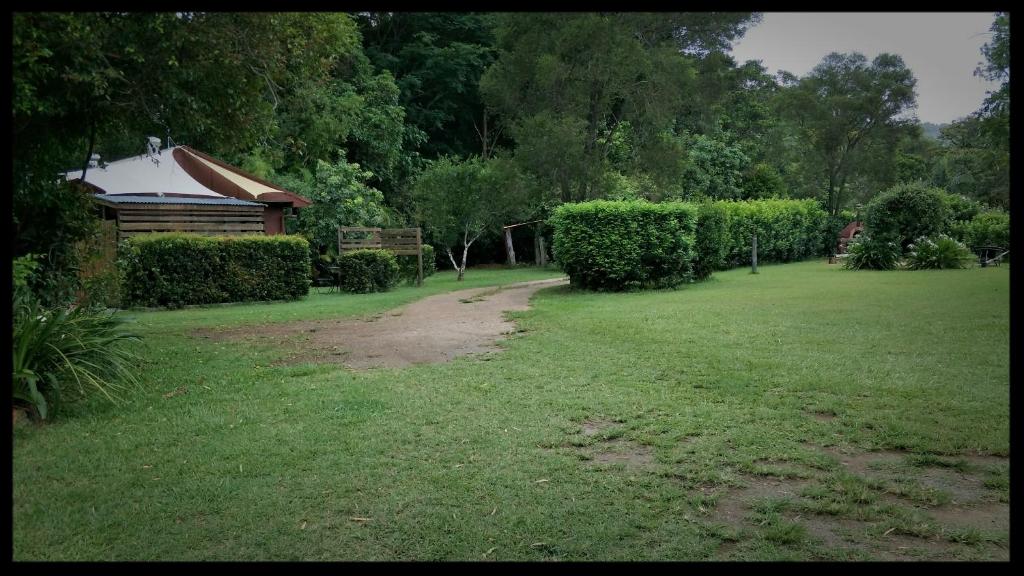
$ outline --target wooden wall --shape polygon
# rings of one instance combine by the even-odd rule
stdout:
[[[165,204],[123,204],[117,207],[117,223],[119,239],[145,233],[178,231],[210,235],[231,235],[264,234],[264,206],[203,205],[197,204],[171,205]]]

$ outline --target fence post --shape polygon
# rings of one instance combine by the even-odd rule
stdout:
[[[751,274],[758,274],[757,267],[757,236],[755,232],[752,238],[752,269]]]
[[[421,229],[417,226],[416,233],[417,249],[418,255],[418,270],[417,285],[418,287],[422,286],[423,276],[423,256],[422,252]]]

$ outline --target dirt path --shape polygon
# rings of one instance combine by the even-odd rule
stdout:
[[[403,367],[414,364],[446,362],[460,356],[496,350],[494,345],[507,334],[515,331],[515,323],[505,320],[503,312],[529,309],[529,298],[539,289],[566,284],[568,280],[563,278],[457,291],[428,297],[400,308],[381,313],[369,319],[306,321],[246,327],[227,330],[197,330],[195,336],[202,338],[277,342],[295,350],[284,362],[340,363],[355,369],[386,367]]]

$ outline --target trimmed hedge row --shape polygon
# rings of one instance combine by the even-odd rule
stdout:
[[[758,239],[758,262],[789,262],[821,255],[826,248],[835,242],[834,238],[825,239],[830,227],[829,216],[815,200],[766,199],[747,201],[724,201],[716,202],[726,213],[726,237],[720,241],[726,245],[725,267],[733,267],[751,264],[751,238],[756,231]],[[706,239],[707,244],[714,239]]]
[[[555,210],[550,222],[554,229],[553,250],[556,259],[575,285],[596,290],[620,290],[643,287],[665,287],[679,284],[692,279],[697,209],[693,204],[677,202],[655,204],[643,201],[597,201],[561,205]]]
[[[184,233],[153,233],[134,237],[121,242],[118,259],[123,275],[122,295],[126,305],[145,306],[175,306],[229,302],[296,299],[308,293],[311,268],[308,243],[304,238],[293,236],[233,236],[215,237]]]
[[[383,292],[389,290],[398,283],[400,270],[398,262],[395,255],[391,251],[380,249],[361,249],[343,253],[338,259],[337,263],[341,289],[349,292],[360,293]]]
[[[766,199],[750,201],[720,201],[697,204],[682,202],[651,203],[643,201],[596,201],[563,205],[556,209],[550,223],[555,229],[553,247],[555,258],[576,286],[600,290],[619,290],[632,288],[669,286],[710,276],[713,271],[750,263],[751,239],[754,232],[758,234],[758,259],[763,262],[787,262],[824,254],[835,242],[827,237],[835,225],[814,200],[788,200]]]

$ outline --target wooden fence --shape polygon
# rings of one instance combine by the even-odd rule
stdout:
[[[340,255],[348,251],[363,249],[381,249],[388,250],[397,255],[416,255],[418,259],[418,267],[417,286],[422,285],[423,272],[421,228],[386,229],[371,227],[338,227],[338,251]]]

